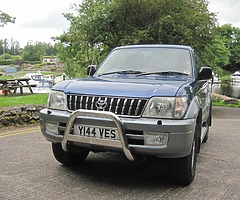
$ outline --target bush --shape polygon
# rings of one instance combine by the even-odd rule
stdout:
[[[43,62],[41,61],[26,61],[26,64],[37,65],[37,64],[41,64]]]
[[[0,65],[13,65],[14,63],[14,61],[12,60],[0,60]]]
[[[12,56],[13,57],[11,54],[7,53],[6,53],[0,56],[1,61],[2,60],[12,60]]]
[[[37,67],[41,67],[45,65],[41,62],[42,63],[36,64],[34,65]]]
[[[52,72],[53,70],[53,72],[57,70],[57,68],[56,67],[52,67],[51,70]]]

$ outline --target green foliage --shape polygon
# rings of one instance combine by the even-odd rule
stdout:
[[[22,60],[22,57],[19,55],[17,55],[12,57],[14,58],[12,59],[17,60]]]
[[[215,15],[208,10],[206,0],[200,0],[133,0],[129,1],[123,0],[85,0],[78,8],[76,5],[75,9],[78,13],[77,17],[71,14],[65,14],[65,16],[70,22],[70,30],[57,38],[59,42],[57,47],[59,52],[59,57],[66,65],[66,74],[72,76],[77,76],[81,70],[83,72],[87,65],[92,64],[99,64],[112,48],[122,45],[131,44],[148,44],[152,43],[161,44],[182,44],[189,45],[200,51],[204,51],[207,46],[211,45],[216,22]]]
[[[12,76],[0,76],[1,81],[2,80],[7,79],[12,79],[14,77]]]
[[[212,105],[215,106],[229,107],[240,108],[240,100],[236,101],[227,101],[222,98],[223,97],[212,95]],[[229,79],[227,76],[226,79]]]
[[[21,50],[19,42],[16,40],[11,39],[10,43],[7,39],[3,39],[5,40],[0,40],[0,54],[4,54],[7,53],[13,55],[11,56],[20,55]]]
[[[53,47],[51,44],[47,44],[46,55],[49,56],[56,56],[58,53],[57,49],[55,45]]]
[[[212,45],[207,47],[205,51],[202,56],[204,57],[204,59],[208,66],[211,66],[221,77],[223,74],[223,72],[222,67],[229,64],[229,58],[231,54],[229,49],[226,47],[224,41],[219,37],[221,36],[215,36],[215,38]]]
[[[56,67],[52,67],[51,70],[53,72],[57,70],[57,68]]]
[[[240,70],[240,29],[235,27],[232,27],[231,24],[226,24],[218,28],[218,34],[217,36],[220,44],[225,47],[227,53],[225,56],[223,51],[222,56],[218,58],[226,61],[225,62],[222,62],[221,68],[229,71],[233,71]],[[228,62],[225,60],[227,60],[226,56],[227,58],[228,56]]]
[[[14,61],[15,64],[21,66],[25,63],[25,62],[20,55],[15,56],[13,57]]]
[[[12,60],[0,60],[0,65],[10,65],[14,64],[14,61]]]
[[[38,63],[33,64],[36,65],[34,66],[39,68],[44,65],[41,61],[40,64],[38,60]]]
[[[47,49],[46,45],[40,42],[35,44],[28,43],[24,48],[22,52],[22,56],[25,61],[39,61],[41,60],[41,56],[46,54],[46,49]]]
[[[15,23],[15,18],[10,16],[10,15],[6,13],[1,10],[0,11],[0,27],[2,27],[8,23]]]
[[[49,53],[55,55],[56,53],[57,52],[55,47],[54,47],[50,44],[38,42],[34,43],[36,44],[29,43],[26,45],[22,51],[22,58],[26,61],[42,61],[42,57],[45,56],[49,55],[50,57]]]
[[[221,100],[217,99],[218,100],[214,100],[212,104],[214,106],[228,107],[239,108],[240,108],[240,101],[238,101],[238,104],[229,104],[225,102],[223,101],[225,100]]]
[[[234,28],[233,26],[232,30],[233,28],[232,37],[232,42],[230,48],[231,55],[230,60],[231,66],[238,66],[238,68],[233,69],[236,70],[240,70],[240,28]]]
[[[8,53],[4,53],[3,55],[0,55],[0,59],[3,60],[10,60],[14,57]]]

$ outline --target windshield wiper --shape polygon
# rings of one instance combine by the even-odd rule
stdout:
[[[143,72],[136,70],[124,70],[120,71],[116,71],[103,73],[98,75],[99,76],[107,75],[114,74],[142,74]]]
[[[177,75],[183,75],[187,76],[190,74],[178,71],[163,71],[159,72],[154,72],[142,73],[137,76],[147,75],[151,75],[153,74],[160,75],[168,75],[172,76]]]

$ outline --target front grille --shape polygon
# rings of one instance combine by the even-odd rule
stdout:
[[[141,115],[147,101],[146,99],[127,98],[121,97],[106,97],[96,96],[76,95],[67,95],[67,99],[68,107],[69,110],[74,111],[78,109],[95,110],[109,111],[114,113],[118,115],[133,116],[139,116]]]

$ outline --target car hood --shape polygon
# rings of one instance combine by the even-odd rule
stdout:
[[[136,80],[129,79],[129,80],[124,79],[122,80],[115,79],[113,80],[109,79],[105,79],[95,78],[91,78],[72,80],[65,81],[57,84],[53,87],[53,90],[58,90],[63,91],[67,94],[80,94],[98,96],[116,96],[138,98],[147,98],[155,96],[174,96],[181,95],[185,95],[179,93],[185,93],[184,90],[180,90],[185,83],[190,81],[184,80],[159,80],[155,81],[144,79],[145,80],[140,79]]]

